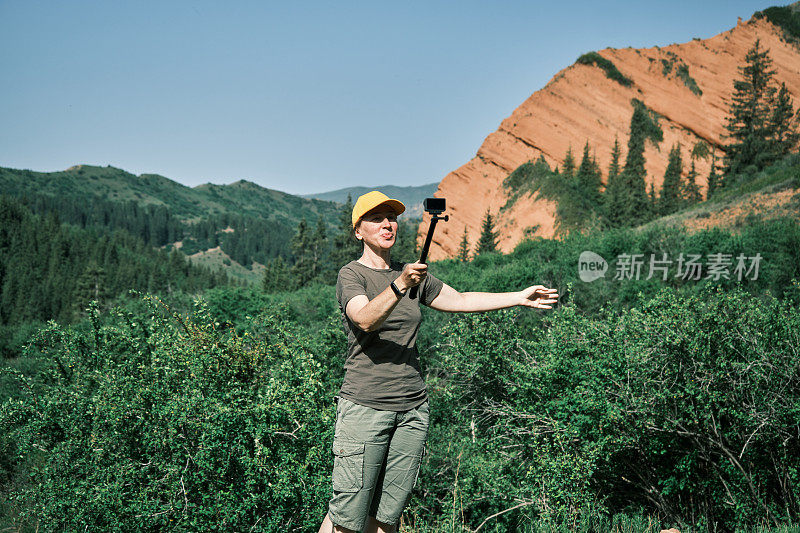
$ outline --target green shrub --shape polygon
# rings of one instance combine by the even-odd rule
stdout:
[[[335,413],[327,361],[320,361],[285,318],[274,314],[257,317],[242,336],[232,329],[220,330],[200,304],[191,317],[172,316],[151,299],[144,314],[119,309],[104,322],[94,311],[89,328],[70,329],[51,323],[36,340],[43,368],[34,381],[16,372],[27,395],[4,403],[0,412],[0,435],[12,444],[4,467],[26,473],[8,497],[20,522],[48,530],[118,530],[159,531],[168,530],[285,531],[318,527],[329,493],[329,477],[332,464],[329,450]],[[329,334],[330,343],[341,348],[341,335]],[[332,326],[329,322],[319,329],[323,333]],[[317,341],[315,350],[326,344]]]
[[[702,91],[699,87],[694,79],[690,76],[689,72],[688,67],[685,63],[681,62],[676,72],[677,76],[683,81],[684,85],[692,91],[695,95],[700,96],[702,95]]]
[[[720,528],[727,530],[798,518],[800,490],[800,438],[796,435],[800,411],[800,312],[786,301],[756,299],[739,290],[727,292],[711,289],[689,297],[665,288],[650,301],[617,317],[610,313],[598,319],[582,317],[569,307],[547,318],[547,328],[531,329],[520,327],[517,312],[459,316],[445,329],[441,357],[443,365],[432,385],[435,395],[429,458],[423,467],[423,492],[417,504],[423,520],[448,515],[456,491],[460,517],[473,528],[486,517],[524,501],[528,504],[495,519],[500,531],[521,530],[520,525],[578,515],[587,507],[613,514],[641,506],[675,524],[680,523],[702,530]]]
[[[577,64],[594,65],[600,68],[605,72],[607,77],[626,87],[632,87],[633,81],[622,74],[613,63],[596,52],[589,52],[580,56],[576,62]]]

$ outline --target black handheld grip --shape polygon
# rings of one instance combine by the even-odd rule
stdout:
[[[436,215],[431,218],[431,222],[421,254],[419,262],[424,264],[426,261],[432,238],[437,222],[441,219],[447,221],[449,216],[440,217]],[[419,285],[418,285],[411,288],[409,295],[410,300],[416,299],[418,292]]]

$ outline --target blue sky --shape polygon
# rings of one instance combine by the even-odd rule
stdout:
[[[111,165],[136,173],[157,173],[185,184],[228,183],[242,179],[294,194],[322,192],[348,186],[415,185],[434,182],[473,157],[481,143],[521,102],[584,52],[610,47],[647,47],[710,37],[735,26],[738,15],[745,19],[776,2],[725,0],[657,2],[549,2],[529,1],[327,2],[0,0],[0,166],[53,172],[77,164]]]

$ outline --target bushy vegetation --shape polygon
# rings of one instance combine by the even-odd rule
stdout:
[[[674,68],[675,74],[684,84],[688,88],[697,96],[702,96],[702,91],[696,81],[689,73],[689,66],[673,52],[667,52],[665,54],[669,57],[661,59],[662,67],[662,75],[669,77]],[[674,67],[677,63],[677,68]]]
[[[796,6],[774,6],[761,11],[754,13],[753,17],[757,19],[760,18],[765,18],[775,25],[779,27],[784,31],[784,35],[788,40],[796,42],[800,41],[800,11],[798,11]]]
[[[544,531],[574,530],[654,531],[676,524],[684,531],[712,531],[782,523],[800,518],[800,437],[800,358],[799,226],[793,221],[773,221],[746,228],[738,236],[715,229],[690,235],[664,227],[569,236],[562,241],[532,239],[507,256],[487,253],[468,263],[453,260],[432,264],[432,272],[459,290],[513,290],[537,281],[560,289],[564,306],[551,313],[515,310],[475,315],[449,315],[427,310],[419,338],[431,399],[432,424],[418,488],[403,519],[411,530]],[[4,526],[46,530],[201,530],[306,531],[318,528],[330,493],[331,447],[336,393],[341,382],[345,340],[332,287],[310,286],[295,292],[266,294],[252,287],[215,288],[199,300],[175,295],[167,306],[155,297],[136,298],[107,313],[93,307],[85,320],[71,327],[50,323],[34,336],[24,358],[5,368],[0,384],[0,483]],[[765,257],[759,280],[615,280],[581,283],[577,277],[577,255],[588,248],[610,260],[618,253],[760,253]]]
[[[582,507],[598,506],[610,512],[647,507],[673,524],[688,523],[701,529],[767,522],[797,515],[800,478],[796,469],[800,448],[795,430],[798,420],[797,326],[800,316],[794,306],[776,301],[760,301],[738,291],[727,293],[710,291],[689,298],[668,290],[621,316],[606,315],[602,320],[582,317],[571,307],[546,320],[544,328],[525,328],[512,313],[460,316],[443,331],[442,372],[431,384],[437,389],[439,407],[433,420],[433,443],[420,505],[429,509],[450,501],[443,496],[458,487],[459,514],[473,526],[486,517],[523,503],[510,517],[496,518],[505,530],[516,530],[540,517],[555,520],[579,514]]]
[[[696,81],[689,73],[688,67],[685,63],[681,63],[678,67],[676,71],[677,76],[682,80],[686,87],[690,89],[695,95],[700,96],[702,95],[702,91],[698,85]]]
[[[602,69],[605,73],[607,77],[626,87],[630,87],[633,83],[631,79],[623,75],[611,61],[603,57],[598,52],[589,52],[582,55],[577,59],[576,63],[586,65],[594,65]]]

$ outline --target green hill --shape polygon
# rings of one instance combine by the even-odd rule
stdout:
[[[392,198],[398,199],[406,205],[407,209],[405,215],[409,218],[421,218],[423,213],[422,206],[423,200],[428,197],[432,197],[438,188],[438,182],[425,185],[402,187],[391,185],[387,185],[375,187],[352,187],[340,189],[324,193],[319,193],[303,195],[302,198],[310,198],[341,203],[345,203],[349,195],[353,202],[361,195],[373,190],[378,190]]]
[[[155,205],[168,207],[172,215],[180,219],[191,220],[201,219],[211,215],[232,212],[266,219],[273,218],[281,220],[296,222],[302,218],[331,217],[335,218],[337,207],[329,201],[304,198],[265,188],[253,183],[241,180],[229,185],[205,184],[192,188],[156,174],[144,174],[137,176],[118,168],[78,165],[63,171],[46,173],[0,167],[0,189],[5,194],[12,196],[43,194],[61,197],[84,196],[89,197],[98,196],[114,202],[134,201],[141,206]]]
[[[269,189],[243,180],[227,185],[206,184],[191,188],[156,174],[135,175],[118,168],[79,165],[63,171],[46,173],[0,167],[0,192],[29,206],[36,214],[55,212],[61,221],[83,227],[102,227],[110,230],[123,229],[154,246],[174,246],[187,256],[218,247],[235,261],[249,268],[255,261],[263,264],[278,256],[288,257],[290,240],[300,220],[305,219],[311,224],[320,216],[329,229],[334,229],[341,207],[330,201],[308,199]]]

